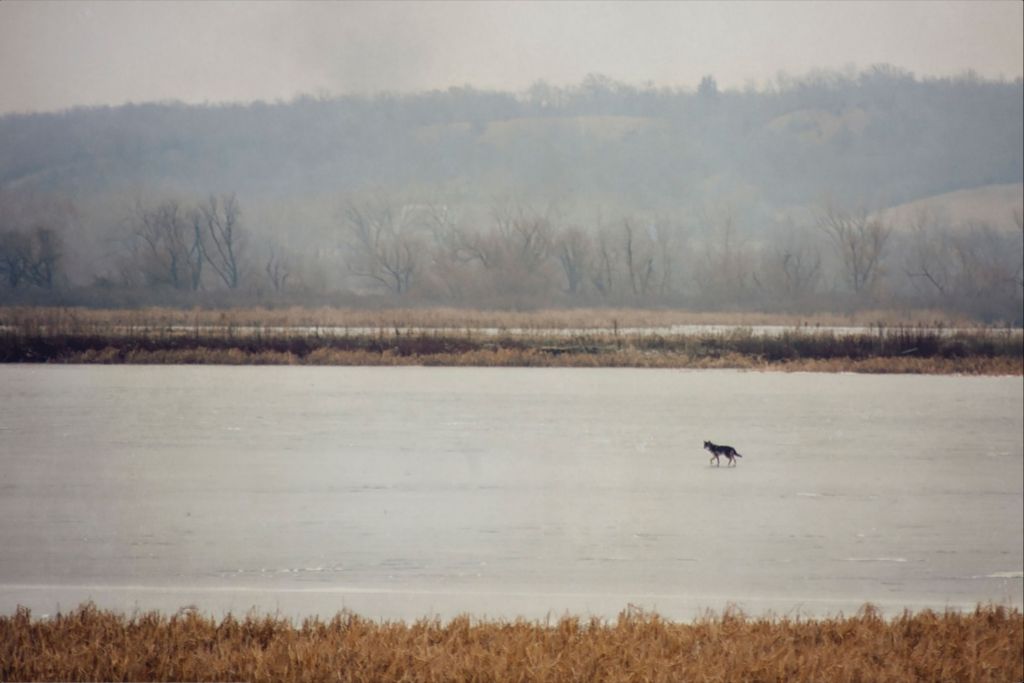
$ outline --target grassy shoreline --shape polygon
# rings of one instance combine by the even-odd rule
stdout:
[[[830,325],[835,319],[784,325],[783,320],[761,316],[758,324],[775,326],[771,333],[705,316],[687,318],[683,313],[654,311],[541,312],[530,314],[460,312],[451,310],[370,312],[302,311],[267,312],[261,319],[258,311],[180,311],[162,308],[142,311],[69,311],[62,309],[0,309],[0,362],[145,364],[423,365],[428,366],[721,368],[786,371],[1013,375],[1024,375],[1024,337],[1019,329],[951,328],[949,320],[891,326],[883,323],[853,327]]]
[[[86,604],[65,615],[37,621],[26,608],[0,618],[0,680],[46,680],[449,681],[779,681],[886,682],[919,681],[1007,681],[1024,679],[1024,617],[1019,610],[998,606],[979,606],[972,612],[906,612],[888,620],[867,604],[855,616],[814,619],[783,617],[751,618],[735,610],[705,615],[689,623],[674,623],[653,614],[628,609],[613,621],[565,617],[555,622],[481,621],[462,616],[449,621],[375,622],[344,612],[328,620],[308,619],[297,625],[282,618],[251,615],[241,619],[229,616],[219,621],[188,609],[171,616],[151,612],[128,616]]]
[[[898,311],[888,310],[866,310],[849,314],[819,313],[812,315],[748,312],[703,312],[669,309],[611,308],[540,309],[531,311],[491,310],[446,307],[361,309],[324,307],[246,308],[242,307],[222,309],[152,307],[131,309],[94,309],[90,308],[0,306],[0,323],[35,323],[65,326],[201,326],[336,327],[386,328],[401,327],[465,329],[577,329],[654,328],[676,325],[719,325],[723,326],[848,327],[901,326],[963,328],[988,327],[966,319],[931,310]]]

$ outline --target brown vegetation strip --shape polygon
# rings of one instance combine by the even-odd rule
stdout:
[[[128,617],[86,605],[69,614],[35,622],[26,608],[0,619],[0,679],[5,680],[386,681],[629,681],[874,682],[917,681],[971,683],[1024,680],[1024,618],[1019,610],[996,606],[978,607],[973,613],[906,612],[888,621],[869,605],[854,616],[808,620],[796,618],[750,618],[736,611],[707,615],[690,623],[672,623],[652,614],[630,611],[611,622],[565,618],[552,623],[477,621],[464,616],[451,621],[373,622],[345,612],[328,621],[306,620],[299,627],[281,618],[250,616],[240,620],[230,616],[219,622],[188,610],[169,617],[152,612]]]
[[[614,318],[610,327],[550,327],[541,325],[560,321],[545,313],[517,319],[523,328],[480,328],[483,319],[468,317],[459,326],[451,311],[435,311],[437,328],[415,327],[431,321],[426,312],[409,313],[414,319],[377,327],[356,326],[326,327],[297,325],[298,317],[253,325],[249,312],[223,311],[218,320],[197,312],[193,325],[178,317],[188,312],[161,310],[125,313],[81,312],[28,309],[0,309],[0,362],[182,364],[424,365],[524,367],[726,368],[785,371],[1024,375],[1024,337],[1019,330],[956,329],[928,326],[900,326],[840,331],[802,326],[757,335],[750,327],[727,327],[673,332],[655,313],[649,322],[662,324],[661,328],[622,328]]]
[[[446,307],[365,309],[320,307],[193,309],[154,307],[135,309],[105,309],[38,307],[0,307],[0,324],[42,324],[63,328],[98,326],[145,327],[178,326],[353,327],[381,329],[401,327],[461,329],[575,329],[652,328],[682,325],[871,327],[881,325],[896,327],[900,325],[969,328],[978,326],[967,318],[953,317],[941,311],[922,309],[909,311],[867,310],[849,314],[821,313],[807,315],[749,312],[704,312],[669,309],[605,308],[543,309],[529,311],[485,310]]]
[[[690,356],[686,354],[626,351],[602,354],[568,352],[555,355],[534,349],[497,349],[423,355],[403,355],[390,351],[378,352],[354,350],[317,349],[302,357],[290,352],[261,351],[247,352],[237,348],[223,349],[200,348],[179,350],[119,349],[108,345],[102,349],[66,354],[58,360],[63,363],[108,364],[170,364],[374,366],[521,367],[616,367],[682,369],[738,369],[760,371],[805,372],[850,372],[874,374],[926,374],[1023,375],[1024,371],[1021,361],[1010,358],[878,358],[854,359],[845,357],[826,359],[765,360],[733,353],[716,356]]]

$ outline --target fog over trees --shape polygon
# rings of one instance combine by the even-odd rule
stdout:
[[[524,92],[493,92],[468,87],[416,94],[301,98],[289,102],[197,106],[163,103],[0,117],[0,304],[38,303],[104,306],[320,305],[381,306],[453,305],[478,307],[637,306],[806,313],[891,307],[936,309],[989,321],[1022,322],[1023,81],[991,81],[970,74],[950,79],[920,79],[895,67],[881,66],[858,72],[815,72],[799,78],[779,77],[771,87],[723,91],[711,74],[690,90],[630,85],[593,75],[572,88],[538,82]],[[940,194],[985,189],[1005,198],[963,219],[921,201]]]

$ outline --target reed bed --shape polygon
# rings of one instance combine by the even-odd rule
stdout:
[[[812,315],[748,312],[703,312],[669,309],[600,308],[544,309],[530,311],[484,310],[443,307],[394,309],[310,308],[276,308],[182,309],[162,307],[135,309],[104,309],[41,307],[0,307],[0,325],[45,325],[56,328],[167,327],[193,327],[214,326],[227,327],[360,328],[497,329],[501,330],[655,328],[689,325],[736,326],[834,327],[910,326],[964,329],[982,327],[968,319],[926,309],[907,311],[880,310],[855,312],[850,314],[818,313]]]
[[[116,680],[428,682],[439,681],[608,681],[891,682],[916,681],[974,683],[1024,680],[1024,618],[1018,609],[982,605],[972,612],[906,612],[887,620],[869,604],[853,616],[818,619],[750,617],[732,608],[721,614],[708,613],[690,623],[677,623],[631,608],[612,621],[566,617],[553,622],[482,621],[463,616],[450,621],[376,622],[345,612],[328,620],[308,619],[297,625],[282,618],[251,615],[241,619],[230,616],[218,621],[189,608],[169,617],[155,612],[125,616],[87,604],[68,614],[36,621],[26,608],[0,618],[0,680]]]
[[[244,312],[197,312],[192,324],[185,324],[181,311],[85,312],[54,309],[4,309],[0,311],[0,362],[207,364],[408,365],[562,367],[729,368],[788,371],[906,373],[1024,374],[1024,335],[1016,329],[949,329],[934,321],[928,325],[875,326],[841,330],[803,325],[758,334],[753,327],[720,326],[673,331],[672,327],[624,327],[614,318],[610,327],[549,327],[551,318],[532,318],[534,327],[480,327],[494,320],[466,318],[455,321],[445,312],[435,312],[443,326],[416,326],[431,322],[422,317],[374,327],[356,325],[370,319],[347,320],[344,326],[305,325],[274,319],[253,325]]]

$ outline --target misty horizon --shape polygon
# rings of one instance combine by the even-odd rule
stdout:
[[[415,304],[515,308],[611,306],[805,312],[886,308],[935,309],[983,320],[1021,321],[1020,229],[1024,167],[1024,3],[986,2],[387,3],[7,2],[0,2],[0,302],[87,305]]]
[[[635,82],[614,79],[603,73],[588,73],[576,82],[556,83],[540,78],[520,88],[481,87],[471,83],[442,87],[405,90],[385,88],[358,92],[332,92],[325,90],[297,92],[290,96],[271,99],[191,101],[179,98],[130,101],[100,104],[77,104],[58,109],[0,112],[0,118],[42,115],[59,115],[80,110],[144,107],[174,107],[222,109],[261,106],[287,106],[309,101],[328,102],[346,100],[368,101],[390,98],[413,98],[464,92],[509,96],[525,102],[539,89],[548,89],[555,92],[568,92],[585,87],[612,87],[634,92],[662,95],[696,95],[704,83],[711,83],[719,94],[773,95],[796,84],[811,82],[825,82],[843,79],[855,80],[872,71],[895,74],[924,83],[973,82],[1012,85],[1024,82],[1024,77],[986,76],[971,68],[955,73],[939,76],[919,75],[896,64],[876,63],[863,68],[850,64],[840,69],[812,68],[803,73],[781,73],[760,83],[732,87],[721,84],[713,73],[705,74],[691,84],[660,85],[651,81]]]
[[[146,105],[0,117],[0,298],[6,301],[98,305],[174,304],[445,305],[511,308],[602,306],[665,306],[700,310],[827,311],[890,307],[933,308],[989,320],[1020,321],[1020,238],[1024,84],[979,78],[921,79],[894,67],[877,67],[856,73],[818,71],[769,91],[723,89],[709,76],[695,90],[639,89],[594,75],[567,89],[539,83],[522,94],[464,89],[375,97],[308,98],[270,105]],[[851,235],[858,241],[855,260],[846,251]]]
[[[214,104],[287,102],[303,96],[332,97],[422,93],[467,87],[487,92],[523,92],[538,82],[565,88],[595,74],[635,87],[664,89],[695,88],[705,76],[712,76],[722,90],[767,90],[784,78],[804,78],[816,71],[850,73],[887,63],[923,79],[956,77],[970,72],[984,79],[1012,81],[1024,75],[1021,3],[996,2],[840,3],[615,3],[209,3],[5,2],[0,6],[0,114],[59,111],[71,108],[159,102]]]

